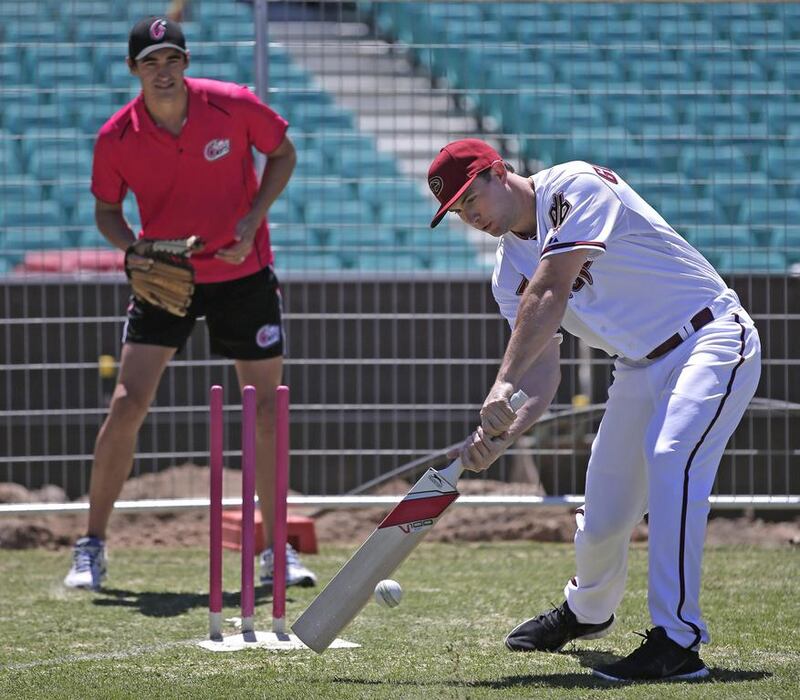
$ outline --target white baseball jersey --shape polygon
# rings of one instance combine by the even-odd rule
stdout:
[[[544,170],[532,177],[537,202],[537,237],[526,241],[509,232],[500,239],[492,282],[493,292],[502,313],[513,327],[522,291],[543,257],[583,248],[590,255],[573,288],[561,326],[590,345],[630,361],[638,361],[687,324],[698,311],[708,306],[716,318],[724,310],[741,307],[737,295],[726,285],[711,265],[615,172],[580,161],[573,161]]]
[[[576,531],[576,573],[563,590],[570,607],[580,622],[599,623],[608,620],[622,600],[627,570],[627,547],[633,527],[649,512],[649,602],[652,621],[679,645],[694,648],[710,639],[699,605],[702,554],[709,495],[724,448],[759,384],[761,344],[752,321],[711,265],[667,224],[668,223],[613,171],[576,160],[534,174],[538,233],[528,241],[508,232],[499,241],[492,288],[502,313],[514,326],[522,293],[542,258],[579,248],[589,255],[573,287],[561,327],[617,358],[605,412],[593,443],[586,476],[585,506]],[[645,358],[677,332],[684,341],[652,362]],[[707,306],[714,317],[696,332],[689,321]]]

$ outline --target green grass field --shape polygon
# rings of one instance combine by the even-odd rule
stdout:
[[[110,576],[104,593],[65,591],[59,583],[68,565],[67,552],[2,551],[2,600],[0,612],[0,697],[22,698],[276,698],[320,700],[330,698],[556,698],[797,698],[800,685],[800,642],[797,589],[800,557],[796,551],[722,548],[707,551],[703,602],[714,640],[702,653],[712,672],[709,682],[615,686],[590,677],[591,663],[630,652],[641,640],[632,633],[646,628],[646,549],[637,546],[632,552],[630,581],[614,632],[607,638],[567,648],[561,654],[513,654],[503,648],[503,636],[514,624],[561,600],[561,586],[572,573],[573,559],[571,546],[521,543],[469,545],[423,544],[396,574],[406,593],[402,604],[392,611],[370,604],[342,636],[363,646],[353,650],[330,650],[320,657],[309,651],[277,652],[258,650],[216,655],[194,646],[207,630],[207,557],[203,549],[112,550]],[[326,582],[352,550],[337,546],[307,560]],[[226,552],[226,617],[238,615],[238,556]],[[293,621],[314,595],[314,589],[290,589],[286,616]],[[271,607],[266,591],[257,588],[257,629],[269,631]]]

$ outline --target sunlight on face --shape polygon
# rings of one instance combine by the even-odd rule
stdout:
[[[494,237],[499,237],[506,233],[509,225],[507,208],[504,203],[505,195],[505,189],[497,176],[492,171],[488,179],[482,176],[477,177],[462,196],[449,211],[457,214],[465,223]]]
[[[165,48],[154,52],[135,62],[132,72],[139,77],[145,94],[156,99],[166,99],[173,98],[182,90],[184,73],[188,65],[188,57],[175,49]]]

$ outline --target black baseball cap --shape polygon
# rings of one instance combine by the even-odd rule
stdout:
[[[179,23],[162,16],[152,16],[141,20],[132,29],[129,36],[128,56],[131,60],[135,61],[143,58],[153,52],[163,48],[174,48],[185,54],[187,53],[185,37]]]

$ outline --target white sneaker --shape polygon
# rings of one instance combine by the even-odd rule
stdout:
[[[298,554],[288,542],[286,548],[286,586],[298,585],[304,587],[312,587],[316,585],[317,581],[316,575],[302,564]],[[272,586],[273,580],[274,555],[271,547],[262,552],[259,559],[260,584]]]
[[[73,563],[71,568],[64,580],[64,586],[71,588],[85,588],[99,591],[103,580],[106,576],[106,557],[104,541],[92,536],[86,536],[77,540],[73,549]]]

